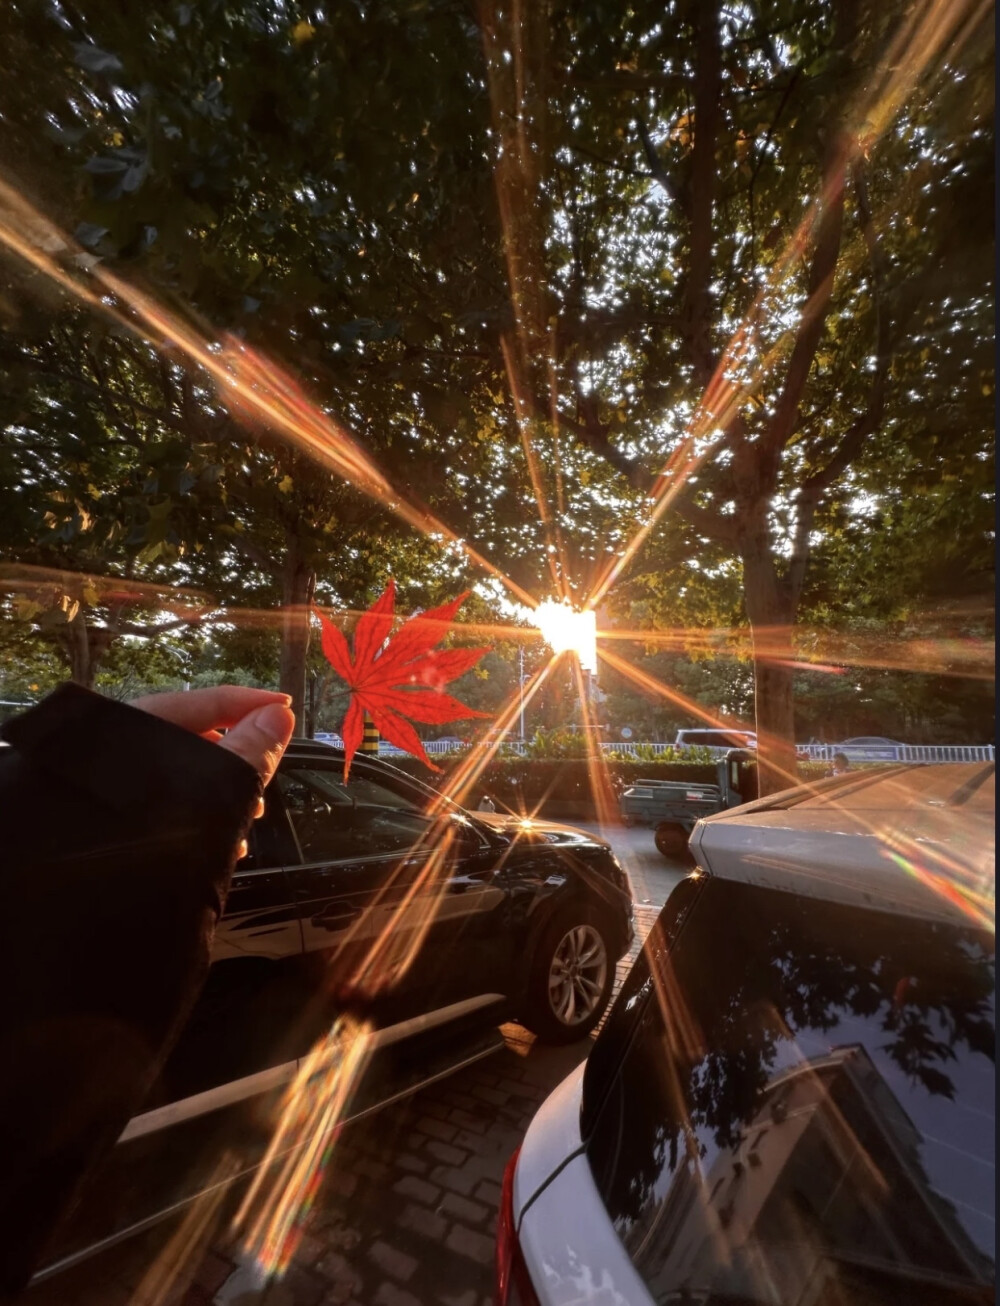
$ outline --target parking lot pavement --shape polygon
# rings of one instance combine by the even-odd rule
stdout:
[[[504,1047],[494,1055],[343,1131],[312,1206],[304,1237],[285,1276],[265,1286],[255,1277],[237,1242],[225,1233],[232,1209],[218,1209],[206,1220],[161,1226],[34,1289],[24,1297],[25,1306],[489,1306],[493,1277],[493,1244],[503,1171],[543,1098],[590,1052],[592,1038],[564,1048],[545,1047],[521,1026],[504,1026]],[[685,873],[653,852],[648,866],[640,831],[620,831],[614,845],[640,893],[653,900],[636,902],[637,936],[632,957],[655,920],[660,902]],[[618,965],[615,978],[620,984],[632,959],[626,956]]]
[[[663,857],[655,847],[652,829],[645,827],[628,827],[617,825],[602,827],[596,823],[572,822],[577,827],[604,838],[610,843],[616,855],[628,874],[637,906],[662,907],[673,888],[692,870],[692,863]]]
[[[493,1056],[343,1131],[316,1197],[305,1234],[287,1274],[265,1287],[255,1277],[236,1243],[222,1235],[226,1213],[215,1213],[214,1230],[162,1225],[145,1236],[91,1260],[25,1295],[25,1306],[263,1306],[482,1306],[490,1301],[493,1277],[493,1244],[503,1171],[541,1101],[588,1053],[592,1040],[561,1048],[543,1047],[523,1027],[504,1026],[505,1046]]]

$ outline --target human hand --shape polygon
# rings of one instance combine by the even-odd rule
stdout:
[[[257,770],[265,787],[270,782],[294,728],[295,718],[289,707],[289,696],[281,693],[228,685],[213,688],[146,695],[130,701],[129,705],[189,730],[236,754]]]

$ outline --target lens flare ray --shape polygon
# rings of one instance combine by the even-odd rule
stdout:
[[[423,535],[444,541],[505,587],[520,602],[533,609],[536,599],[430,512],[404,499],[339,421],[310,401],[295,381],[272,362],[230,335],[214,342],[152,298],[95,262],[87,274],[103,288],[104,295],[96,295],[63,270],[49,249],[71,252],[75,245],[7,183],[0,180],[0,242],[42,274],[89,305],[109,313],[132,332],[155,340],[161,350],[167,343],[212,378],[224,403],[246,421],[259,421],[300,448]],[[17,226],[43,234],[38,245],[18,232]],[[118,305],[125,305],[132,316],[119,310]],[[15,225],[4,214],[13,214]]]

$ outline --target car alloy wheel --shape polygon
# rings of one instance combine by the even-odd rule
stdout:
[[[608,965],[607,951],[603,938],[594,926],[585,923],[574,926],[567,931],[555,949],[550,967],[548,983],[549,1002],[553,1013],[562,1024],[569,1026],[580,1024],[592,1016],[604,997]]]

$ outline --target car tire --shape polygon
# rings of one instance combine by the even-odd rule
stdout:
[[[558,911],[542,930],[531,961],[526,1002],[520,1021],[544,1043],[565,1044],[580,1040],[592,1031],[605,1011],[613,987],[615,964],[607,927],[593,907],[583,903]],[[581,1015],[581,1000],[586,1001]]]
[[[683,860],[689,857],[688,847],[689,833],[680,823],[664,822],[656,827],[654,838],[657,850],[665,857],[676,860]]]

